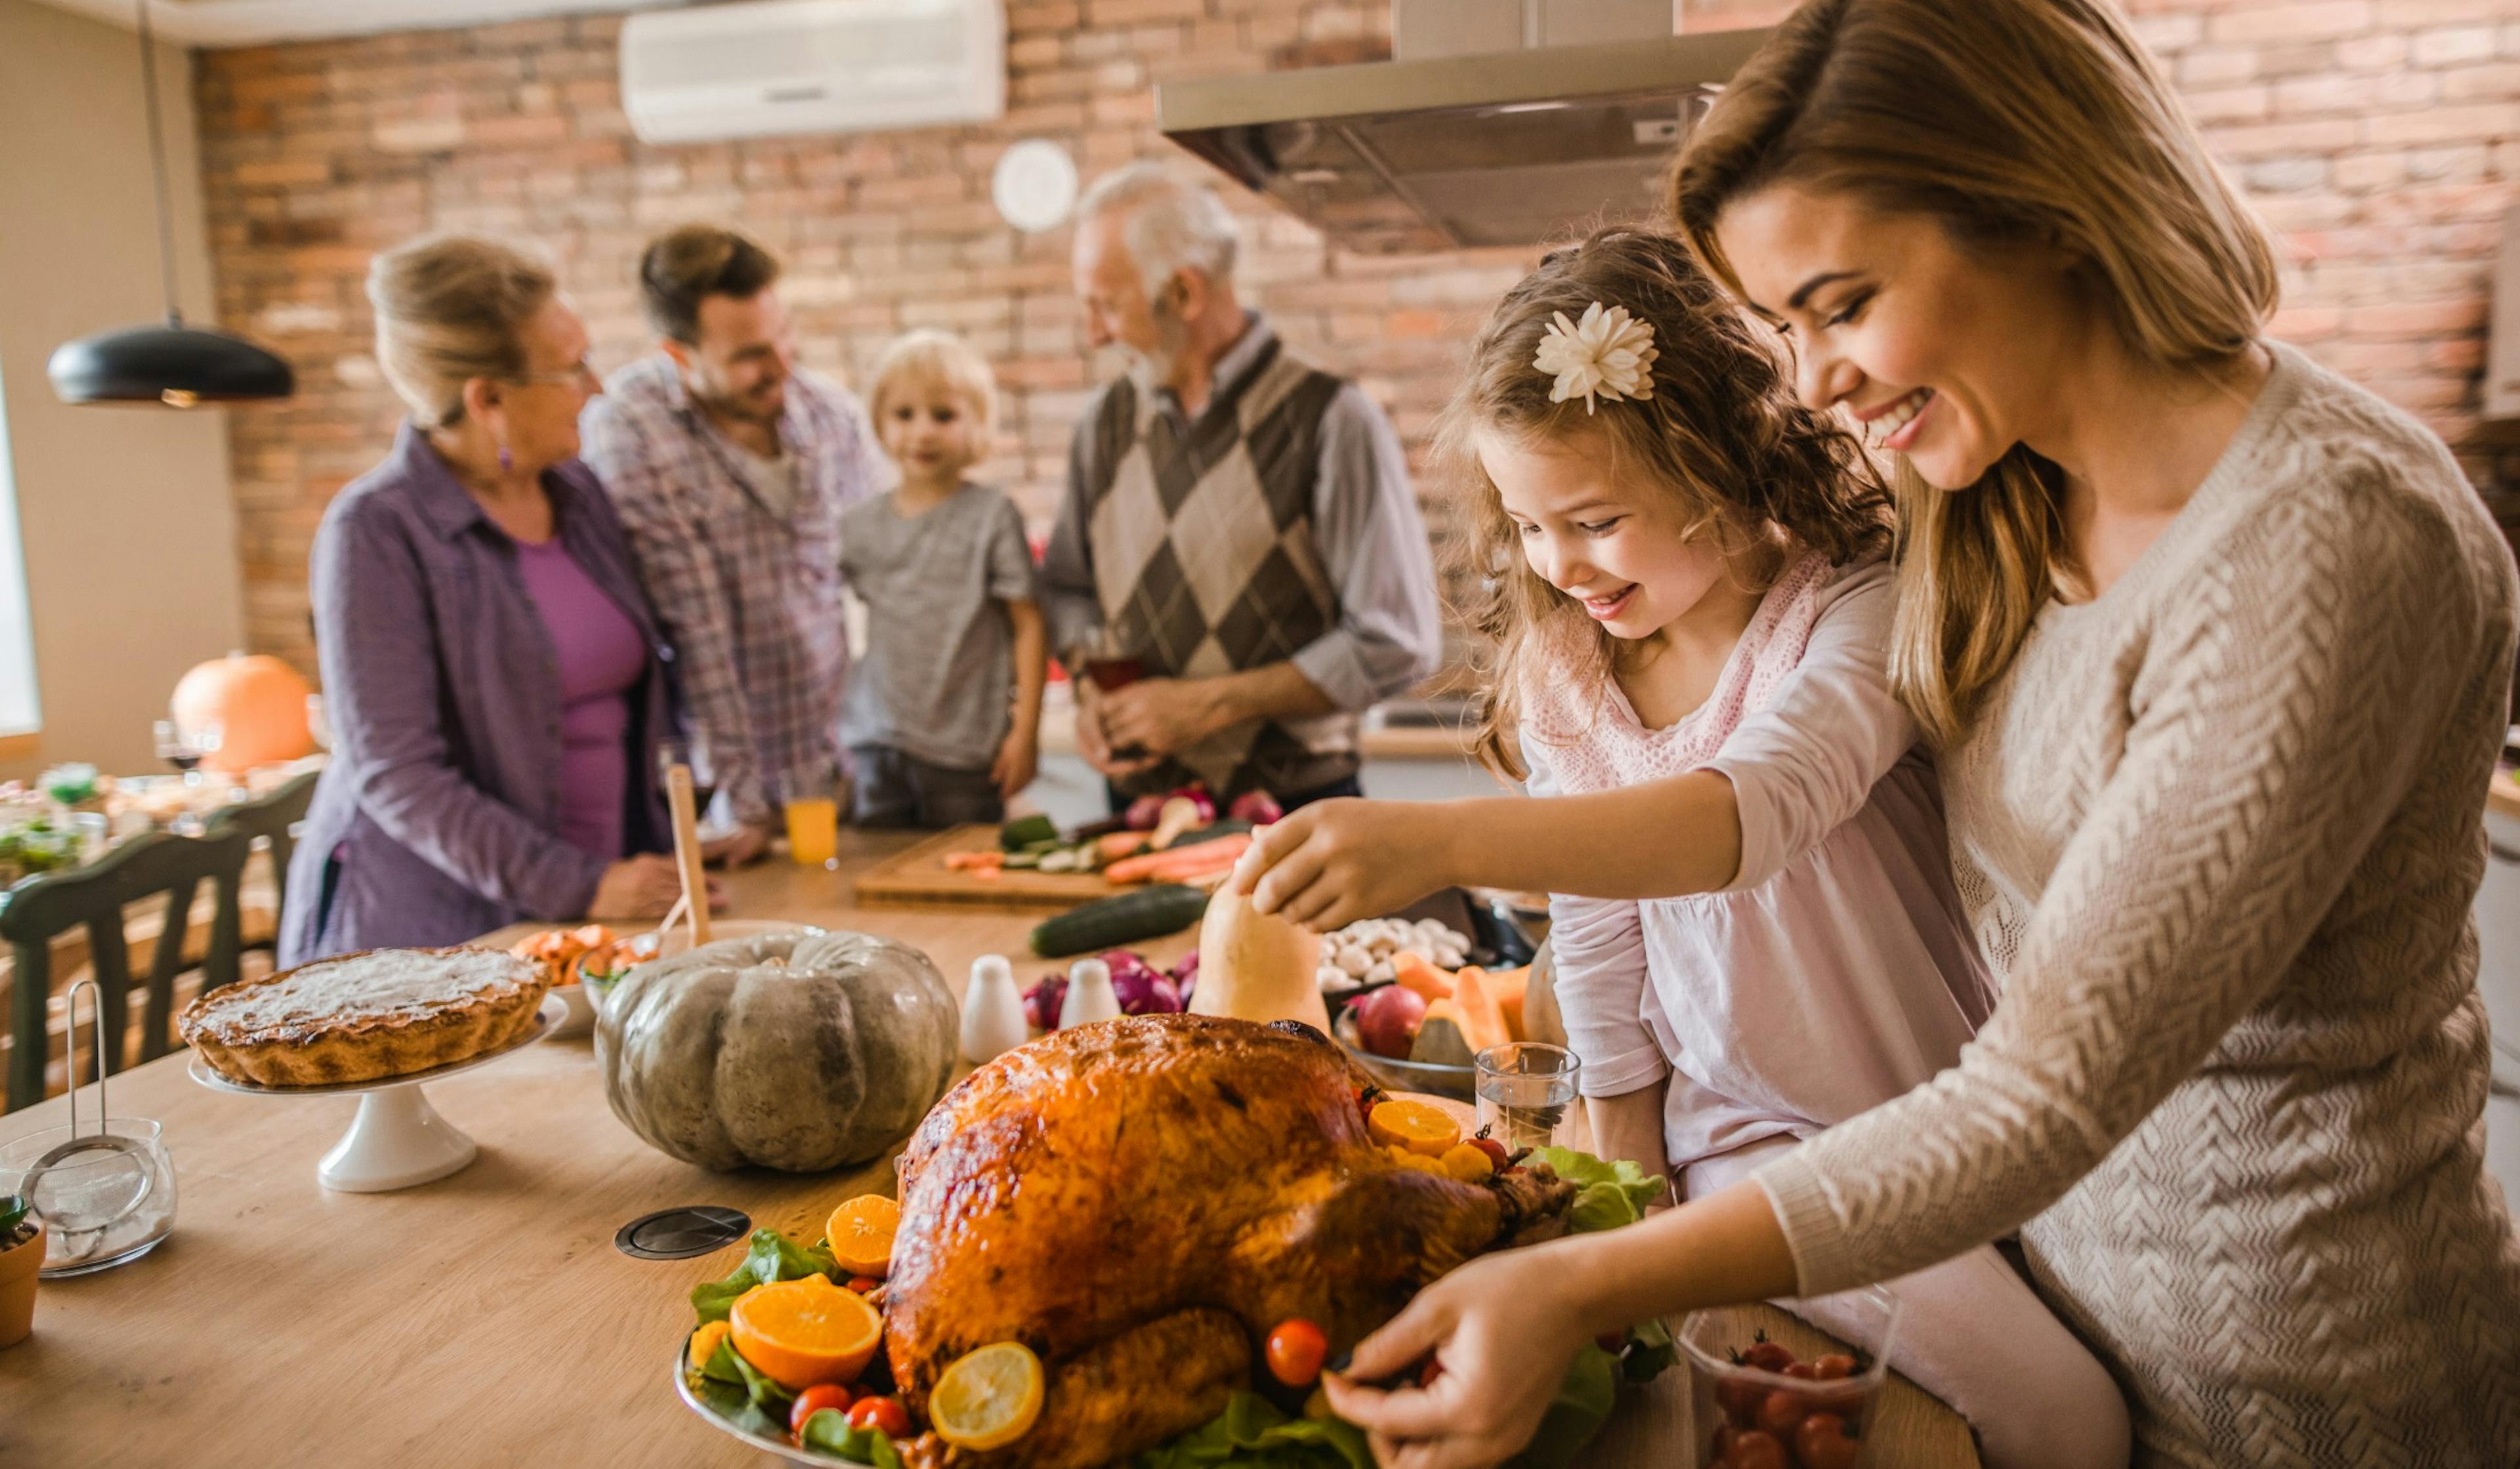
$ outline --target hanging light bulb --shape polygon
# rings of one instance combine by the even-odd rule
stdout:
[[[293,375],[286,360],[240,336],[212,329],[185,327],[176,304],[171,227],[167,204],[166,172],[148,0],[138,0],[138,21],[146,112],[151,146],[166,322],[109,331],[66,342],[51,355],[47,373],[58,396],[67,403],[156,402],[187,409],[202,403],[285,398],[293,393]]]

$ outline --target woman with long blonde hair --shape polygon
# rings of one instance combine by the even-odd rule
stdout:
[[[1956,879],[2002,996],[1959,1064],[1910,1093],[1830,1128],[1737,1183],[1629,1229],[1477,1261],[1435,1284],[1358,1350],[1329,1399],[1409,1469],[1497,1462],[1527,1439],[1575,1346],[1614,1324],[1711,1304],[1835,1291],[1915,1270],[2016,1230],[2036,1284],[2127,1387],[2141,1464],[2520,1464],[2520,1244],[2480,1158],[2489,1053],[2469,909],[2483,869],[2482,795],[2504,735],[2515,644],[2511,556],[2448,452],[2419,423],[2261,333],[2277,295],[2273,251],[2143,52],[2101,0],[1813,0],[1742,68],[1688,146],[1673,178],[1673,209],[1710,270],[1791,345],[1803,401],[1855,419],[1893,465],[1901,512],[1891,679],[1940,750]],[[1603,796],[1486,804],[1477,827],[1381,826],[1369,844],[1334,806],[1296,816],[1261,844],[1256,901],[1331,922],[1427,877],[1651,898],[1693,861],[1656,841],[1721,773],[1697,771]],[[1432,1350],[1446,1369],[1426,1388],[1370,1388]],[[1598,834],[1577,850],[1535,838],[1580,815]],[[1433,854],[1395,874],[1384,853],[1422,842]]]

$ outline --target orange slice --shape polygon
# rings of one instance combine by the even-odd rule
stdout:
[[[863,1298],[834,1284],[828,1276],[818,1274],[757,1286],[737,1300],[729,1315],[733,1348],[762,1373],[794,1392],[823,1383],[849,1384],[867,1367],[881,1338],[882,1324],[879,1314]]]
[[[947,1443],[971,1451],[993,1450],[1012,1444],[1030,1430],[1041,1413],[1045,1393],[1044,1368],[1035,1354],[1021,1343],[1006,1342],[983,1347],[959,1358],[945,1370],[931,1394],[928,1404],[931,1427]]]
[[[1372,1140],[1379,1144],[1404,1146],[1412,1152],[1437,1158],[1461,1141],[1461,1128],[1449,1113],[1429,1103],[1407,1099],[1392,1099],[1376,1104],[1369,1115],[1369,1133]]]
[[[854,1197],[835,1209],[827,1224],[827,1237],[834,1258],[843,1270],[852,1275],[882,1277],[888,1273],[890,1258],[901,1216],[898,1201],[886,1196],[871,1194]]]
[[[719,1344],[729,1337],[731,1328],[725,1320],[705,1322],[698,1327],[690,1340],[688,1356],[689,1366],[694,1370],[703,1369]]]

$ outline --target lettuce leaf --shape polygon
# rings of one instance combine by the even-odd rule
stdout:
[[[1288,1416],[1265,1399],[1253,1393],[1237,1392],[1222,1414],[1205,1425],[1139,1455],[1135,1469],[1209,1469],[1229,1465],[1236,1469],[1374,1469],[1364,1431],[1342,1421]]]
[[[1587,1344],[1577,1354],[1528,1446],[1508,1464],[1513,1469],[1567,1469],[1605,1424],[1616,1402],[1620,1360],[1596,1344]]]
[[[1666,1185],[1663,1180],[1647,1176],[1637,1163],[1627,1160],[1609,1162],[1567,1148],[1553,1146],[1535,1149],[1528,1161],[1547,1164],[1562,1180],[1577,1185],[1578,1193],[1568,1213],[1570,1233],[1599,1232],[1640,1222],[1648,1206],[1660,1199]]]
[[[747,1432],[779,1437],[786,1435],[788,1410],[792,1395],[746,1362],[727,1341],[721,1341],[698,1373],[690,1378],[696,1393],[716,1414]]]
[[[826,1249],[799,1246],[773,1228],[754,1230],[745,1260],[730,1274],[719,1281],[705,1282],[692,1289],[691,1300],[700,1323],[728,1318],[734,1302],[753,1286],[821,1273],[844,1284],[846,1276],[839,1275],[836,1263]]]
[[[878,1469],[905,1469],[891,1439],[879,1429],[850,1426],[841,1410],[826,1407],[808,1416],[799,1439],[800,1447]]]

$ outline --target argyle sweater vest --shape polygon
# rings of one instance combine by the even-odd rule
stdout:
[[[1340,605],[1313,536],[1320,422],[1343,383],[1292,357],[1273,336],[1249,370],[1224,385],[1199,417],[1188,424],[1129,378],[1111,382],[1095,411],[1097,476],[1087,483],[1086,520],[1108,655],[1136,658],[1149,677],[1209,678],[1283,661],[1335,625]],[[1122,784],[1131,795],[1170,789],[1195,778],[1224,798],[1256,788],[1286,795],[1309,792],[1357,772],[1357,716],[1344,712],[1305,719],[1244,722],[1220,732]]]

